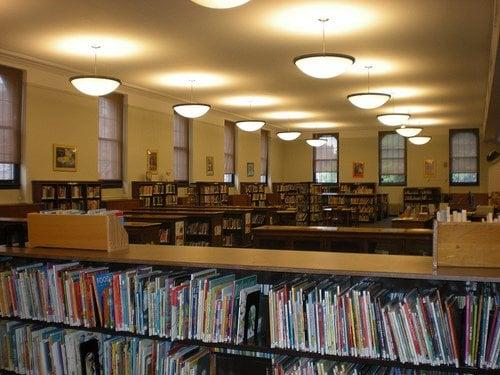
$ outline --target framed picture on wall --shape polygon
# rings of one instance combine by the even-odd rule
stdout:
[[[53,171],[62,171],[75,172],[77,169],[77,147],[73,146],[53,144]]]
[[[206,176],[213,176],[214,174],[214,157],[212,156],[206,156]]]
[[[247,162],[247,177],[253,177],[254,175],[254,163],[252,162]]]
[[[158,173],[158,151],[156,150],[149,150],[148,148],[147,153],[147,172],[151,172],[149,173],[154,174]]]
[[[435,161],[432,159],[427,159],[425,160],[424,161],[424,178],[430,178],[435,176]]]
[[[364,162],[356,161],[354,162],[353,163],[353,178],[364,178],[364,174],[365,164]]]

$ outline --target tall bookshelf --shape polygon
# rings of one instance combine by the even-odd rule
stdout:
[[[156,182],[134,181],[132,183],[132,198],[140,200],[143,207],[163,207],[177,204],[177,185],[172,182]]]
[[[266,183],[254,182],[240,182],[240,194],[244,194],[250,196],[250,201],[252,206],[262,207],[266,206],[266,193],[265,188],[266,190],[267,185]]]
[[[197,183],[190,184],[188,188],[188,196],[189,204],[193,205],[206,206],[220,206],[227,205],[229,200],[229,184],[222,182],[195,182]]]
[[[491,343],[500,333],[500,318],[494,313],[500,279],[498,269],[488,268],[432,268],[432,257],[361,254],[290,252],[294,256],[284,256],[284,251],[214,248],[204,252],[186,247],[133,246],[113,255],[96,256],[95,252],[57,249],[0,249],[0,254],[9,257],[1,263],[0,278],[29,281],[22,285],[17,282],[10,284],[23,299],[17,310],[4,311],[17,305],[8,301],[0,305],[3,321],[34,324],[38,327],[54,327],[117,336],[165,341],[172,340],[180,345],[197,345],[209,349],[214,357],[221,353],[233,353],[232,364],[237,366],[242,355],[248,361],[246,365],[252,367],[252,357],[273,358],[275,365],[289,357],[289,361],[299,358],[314,360],[342,361],[349,365],[363,365],[363,373],[369,373],[377,367],[398,368],[397,374],[416,369],[418,373],[499,374],[488,361],[494,348]],[[148,276],[151,284],[133,284],[133,295],[127,303],[128,310],[143,316],[139,321],[150,329],[135,325],[128,326],[114,317],[123,315],[127,295],[122,296],[109,285],[97,290],[104,307],[120,313],[105,315],[107,319],[92,321],[78,319],[86,310],[71,310],[64,295],[73,293],[79,280],[74,270],[99,266],[111,268],[101,271],[111,280],[124,278],[129,284],[138,278],[128,276],[138,264],[142,273],[149,264],[161,273]],[[247,328],[251,321],[253,336],[231,334],[223,339],[211,330],[200,332],[191,325],[199,321],[198,314],[207,314],[206,322],[214,322],[215,332],[220,332],[219,319],[228,317],[221,312],[227,305],[216,295],[230,293],[232,280],[251,276],[252,299],[247,295],[248,306],[235,322]],[[169,277],[176,277],[158,292],[176,297],[167,304],[167,315],[177,317],[169,320],[177,328],[164,333],[163,317],[155,318],[152,304],[138,305],[142,300],[137,293],[152,294],[157,280],[162,284]],[[74,276],[71,283],[58,283],[48,280],[61,290],[60,306],[45,298],[38,274],[44,275],[57,264],[60,270],[54,274],[57,282],[70,274]],[[191,302],[199,289],[197,280],[207,280],[208,290],[215,300],[204,304]],[[214,277],[209,267],[218,269],[217,283],[208,284]],[[305,300],[303,304],[292,303],[295,293]],[[81,262],[64,270],[64,262]],[[178,314],[187,320],[185,328],[177,319]],[[2,291],[0,298],[9,298],[13,295]],[[198,270],[205,270],[206,276],[195,276]],[[335,346],[328,346],[333,337],[337,339]],[[318,313],[323,306],[328,307],[323,315]],[[243,301],[230,298],[238,306]],[[53,319],[46,318],[49,311],[54,315]],[[16,268],[27,264],[36,265],[32,267]],[[298,331],[298,336],[294,336],[291,327]],[[325,293],[326,289],[332,294],[330,299]],[[0,282],[0,290],[7,284]]]
[[[44,210],[64,210],[73,209],[85,211],[93,209],[97,209],[101,207],[101,196],[102,184],[97,181],[32,181],[32,198],[34,203],[41,203]]]
[[[311,183],[309,187],[309,210],[310,212],[309,223],[311,226],[322,225],[324,224],[323,209],[323,194],[330,193],[334,193],[338,192],[338,184],[315,183]]]
[[[435,187],[404,187],[403,192],[404,208],[417,206],[422,205],[434,204],[437,209],[441,200],[441,188]]]
[[[294,208],[297,210],[296,217],[296,225],[301,226],[307,226],[309,223],[309,182],[299,182],[295,183],[273,183],[272,185],[273,193],[279,193],[282,204],[283,205],[288,208]]]
[[[323,193],[323,206],[328,207],[349,209],[351,212],[351,221],[355,223],[373,222],[377,220],[379,209],[379,199],[376,193],[376,183],[340,183],[338,193]]]

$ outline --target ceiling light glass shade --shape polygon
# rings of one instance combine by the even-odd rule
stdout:
[[[415,136],[417,137],[412,137],[408,138],[411,143],[417,145],[423,145],[428,143],[431,139],[431,137],[427,136]]]
[[[306,140],[307,144],[308,144],[313,147],[320,147],[326,144],[328,142],[324,139],[308,139]]]
[[[70,77],[69,82],[78,90],[83,93],[87,95],[94,96],[103,96],[108,94],[114,91],[121,85],[121,80],[114,78],[105,76],[89,75],[82,75]]]
[[[378,115],[377,118],[382,124],[390,126],[399,126],[403,124],[411,118],[410,114],[404,113],[388,113],[386,114]]]
[[[296,66],[305,74],[315,78],[324,79],[332,78],[340,75],[346,71],[355,61],[354,57],[348,55],[332,53],[316,53],[314,54],[309,54],[296,57],[293,61]]]
[[[265,125],[265,121],[255,120],[244,120],[242,121],[237,121],[236,124],[238,128],[244,131],[251,132],[256,131],[260,129]]]
[[[403,126],[400,128],[396,129],[396,132],[400,135],[407,138],[416,136],[423,130],[422,128],[414,127],[407,127]]]
[[[187,118],[197,118],[202,116],[210,110],[211,106],[207,104],[197,103],[189,103],[185,104],[178,104],[173,106],[174,111],[180,115]]]
[[[194,2],[200,5],[211,8],[220,9],[224,9],[236,7],[240,6],[250,1],[251,0],[191,0]]]
[[[362,109],[374,109],[379,107],[385,104],[391,97],[389,94],[380,93],[372,92],[368,92],[364,93],[358,93],[352,94],[347,96],[347,99],[355,106]]]
[[[292,131],[289,131],[285,132],[278,132],[277,135],[280,139],[287,141],[291,141],[297,139],[301,134],[301,132]]]

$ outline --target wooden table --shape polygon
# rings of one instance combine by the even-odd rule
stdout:
[[[422,216],[410,217],[400,217],[392,219],[391,224],[392,228],[425,228],[432,229],[433,225],[434,216],[430,215],[420,215]]]
[[[124,214],[125,224],[126,225],[131,222],[142,223],[151,223],[160,225],[158,231],[160,235],[158,243],[176,245],[183,245],[185,240],[184,233],[185,221],[188,216],[182,215],[154,214]],[[139,243],[148,243],[146,242],[136,242]]]
[[[134,244],[160,244],[160,231],[162,226],[162,222],[125,222],[124,225],[129,237],[129,243]]]
[[[409,229],[387,228],[357,227],[329,227],[311,226],[307,227],[285,226],[261,226],[254,229],[254,248],[282,249],[295,250],[307,250],[343,252],[360,252],[364,253],[381,252],[387,252],[391,254],[412,254],[419,255],[432,253],[432,247],[433,230],[428,229]]]
[[[23,217],[0,217],[0,238],[3,238],[3,240],[7,246],[12,246],[14,238],[17,238],[20,247],[24,247],[27,239],[27,219]]]

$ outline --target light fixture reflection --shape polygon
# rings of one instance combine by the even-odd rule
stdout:
[[[414,127],[407,127],[403,125],[401,128],[396,129],[396,132],[400,135],[407,138],[416,136],[423,130],[422,128]]]
[[[320,147],[326,144],[328,142],[324,139],[306,139],[306,143],[311,146],[314,147]]]
[[[251,0],[191,0],[195,3],[205,7],[217,9],[225,9],[237,7],[245,4]]]
[[[291,141],[296,139],[301,136],[301,132],[295,131],[288,131],[284,132],[278,132],[277,135],[279,138],[285,141]]]
[[[412,137],[408,138],[411,143],[417,145],[424,145],[431,141],[431,137],[429,136],[414,136],[416,137]]]
[[[244,120],[240,121],[237,121],[236,124],[238,128],[242,130],[247,132],[251,132],[256,131],[260,129],[265,125],[265,121],[255,120]]]

